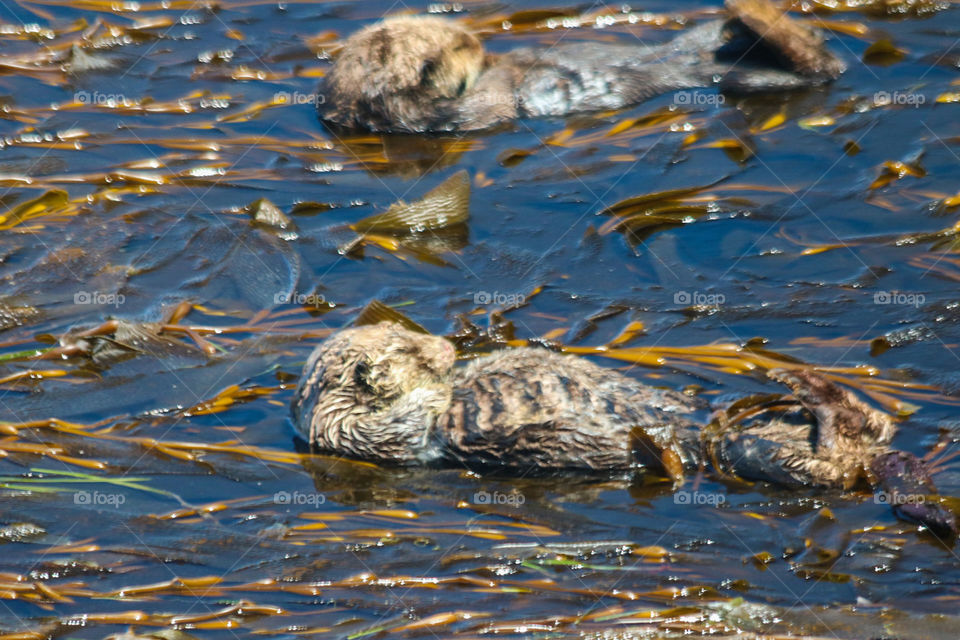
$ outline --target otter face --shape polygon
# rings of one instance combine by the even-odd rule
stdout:
[[[346,363],[355,362],[351,383],[357,386],[358,395],[385,401],[389,401],[422,387],[443,382],[453,367],[456,355],[453,345],[445,339],[411,331],[391,322],[383,322],[375,325],[344,330],[339,334],[340,342],[345,348],[338,361]]]
[[[436,102],[459,97],[471,88],[483,69],[484,55],[482,46],[478,38],[456,22],[435,16],[402,16],[387,19],[364,29],[347,39],[327,79],[329,89],[325,117],[342,124],[364,126],[376,129],[422,130],[436,117],[439,106]]]
[[[306,365],[295,405],[295,414],[302,416],[313,414],[326,415],[328,407],[330,419],[344,417],[337,415],[342,412],[371,415],[383,411],[396,400],[418,389],[443,385],[455,363],[455,351],[453,345],[443,338],[417,333],[390,322],[384,322],[374,325],[344,329],[332,335],[314,351]]]
[[[440,454],[425,444],[431,419],[443,411],[448,404],[451,387],[449,379],[455,360],[454,346],[445,339],[413,332],[393,323],[383,322],[376,325],[345,329],[335,333],[314,350],[305,366],[293,405],[294,423],[301,434],[317,448],[362,458],[394,461],[432,459]]]

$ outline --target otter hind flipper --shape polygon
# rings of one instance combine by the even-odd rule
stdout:
[[[822,451],[836,446],[842,441],[854,444],[859,442],[864,445],[887,444],[892,440],[896,427],[889,415],[867,405],[852,392],[843,388],[817,372],[801,369],[776,369],[768,372],[769,377],[782,383],[789,387],[799,402],[817,418],[818,426],[817,448]]]
[[[767,0],[726,0],[726,6],[731,15],[730,28],[736,31],[743,30],[752,36],[755,44],[760,44],[766,52],[774,56],[782,65],[806,78],[819,82],[825,82],[835,79],[845,71],[846,65],[825,47],[822,33],[794,19]]]

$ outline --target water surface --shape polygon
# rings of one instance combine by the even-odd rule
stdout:
[[[897,520],[867,492],[788,491],[703,478],[677,493],[658,479],[481,477],[464,471],[394,470],[306,454],[287,419],[292,387],[313,344],[375,300],[385,301],[435,333],[454,333],[466,318],[484,328],[491,312],[525,301],[503,315],[518,339],[546,338],[573,346],[600,346],[643,326],[624,346],[650,348],[665,361],[660,368],[598,358],[646,382],[680,389],[695,384],[710,401],[777,391],[762,366],[791,359],[831,369],[903,419],[895,445],[919,455],[956,438],[960,258],[955,245],[958,144],[956,69],[960,14],[953,6],[923,16],[883,17],[866,11],[816,15],[832,27],[830,44],[850,70],[830,87],[784,95],[733,97],[708,91],[666,95],[622,112],[520,122],[505,130],[457,139],[335,135],[318,123],[311,99],[339,38],[382,16],[384,5],[359,2],[123,2],[43,0],[4,5],[0,38],[0,199],[3,204],[1,417],[0,502],[0,630],[15,637],[94,638],[175,628],[198,637],[537,636],[654,637],[765,631],[789,637],[956,638],[960,567],[955,549]],[[486,30],[490,50],[560,42],[658,42],[717,13],[716,3],[663,1],[634,6],[636,21],[595,29],[596,15],[617,16],[620,6],[463,3],[461,17]],[[344,226],[428,191],[462,168],[471,176],[469,227],[424,243],[366,243],[361,253],[337,251],[355,236]],[[144,342],[134,351],[37,359],[59,337],[108,321],[168,322],[167,343]],[[658,218],[620,224],[608,211],[626,199],[679,189],[688,191],[656,200]],[[252,224],[246,207],[265,197],[293,219],[286,229]],[[74,44],[113,66],[76,73]],[[945,496],[960,494],[960,476],[948,466],[935,480]]]

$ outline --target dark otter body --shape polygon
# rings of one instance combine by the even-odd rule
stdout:
[[[663,45],[563,44],[546,49],[522,48],[498,56],[484,55],[479,39],[455,22],[431,16],[389,18],[350,37],[322,87],[321,118],[338,125],[380,131],[410,132],[479,130],[520,117],[561,116],[579,112],[622,108],[669,91],[709,86],[744,91],[792,89],[826,83],[841,74],[845,65],[826,50],[819,34],[794,21],[764,0],[727,0],[732,19],[701,25]]]
[[[679,393],[653,388],[584,359],[533,348],[512,349],[474,360],[462,368],[454,368],[454,348],[446,339],[423,335],[387,322],[339,331],[318,347],[308,361],[292,408],[297,429],[318,449],[347,456],[399,464],[458,464],[523,472],[551,470],[625,470],[649,466],[682,482],[684,470],[711,463],[718,471],[747,479],[770,481],[784,485],[849,488],[865,480],[888,495],[902,517],[919,521],[938,533],[955,533],[954,515],[934,502],[909,503],[896,497],[928,494],[934,489],[924,463],[911,455],[889,450],[895,427],[891,419],[821,376],[804,370],[774,372],[774,376],[792,389],[797,408],[779,415],[758,418],[708,436],[693,415],[700,405]]]

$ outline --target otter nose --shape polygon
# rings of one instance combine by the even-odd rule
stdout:
[[[446,368],[452,367],[456,359],[456,351],[454,345],[449,341],[443,338],[436,338],[440,344],[440,356],[439,358],[441,367]]]

